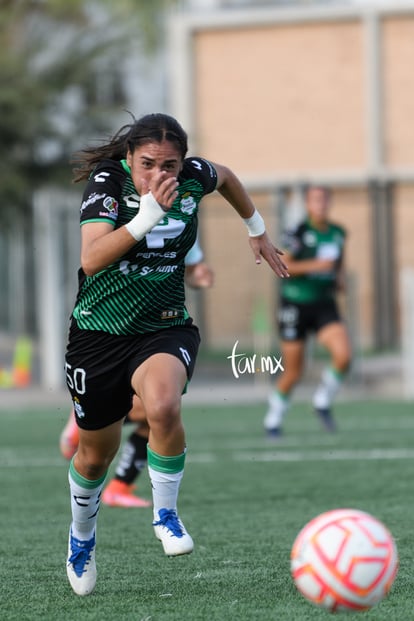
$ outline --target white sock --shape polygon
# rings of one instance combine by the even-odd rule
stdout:
[[[72,518],[71,530],[74,537],[85,541],[91,539],[96,529],[97,516],[99,511],[101,494],[104,484],[106,475],[97,481],[89,481],[80,475],[75,469],[72,461],[70,465],[68,478],[70,487]]]
[[[148,466],[148,471],[152,486],[153,506],[154,520],[159,520],[159,510],[163,508],[177,511],[177,502],[180,484],[184,473],[184,470],[177,473],[170,473],[160,472]]]
[[[343,381],[343,375],[336,372],[330,367],[323,370],[320,383],[315,392],[313,398],[313,404],[315,408],[322,409],[329,409]]]
[[[285,413],[286,413],[290,405],[290,402],[288,396],[282,395],[279,391],[274,391],[269,397],[269,408],[264,420],[264,425],[265,429],[273,429],[281,427]]]

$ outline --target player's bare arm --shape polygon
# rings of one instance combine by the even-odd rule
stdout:
[[[284,259],[287,266],[290,276],[299,276],[305,274],[331,272],[335,267],[336,261],[329,259],[320,259],[320,258],[296,260],[286,253],[285,252]]]
[[[227,200],[244,220],[255,219],[261,219],[244,187],[236,175],[227,167],[214,163],[214,166],[217,172],[217,189],[222,196]],[[280,277],[288,277],[289,273],[286,265],[280,256],[284,253],[275,247],[263,227],[263,230],[258,230],[257,236],[249,230],[249,242],[253,252],[257,264],[261,264],[261,256],[265,259],[273,271]]]

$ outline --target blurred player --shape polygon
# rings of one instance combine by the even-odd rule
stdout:
[[[138,397],[134,395],[132,407],[125,422],[135,423],[136,427],[123,446],[115,471],[115,476],[110,481],[102,493],[101,501],[104,505],[129,508],[149,507],[153,503],[134,494],[136,487],[134,483],[146,466],[147,460],[147,448],[149,429],[141,401]],[[204,260],[203,252],[197,239],[185,259],[185,284],[194,289],[208,288],[212,286],[214,278],[214,273]],[[62,456],[69,460],[73,457],[77,449],[79,440],[79,431],[76,423],[73,408],[60,437],[60,449]]]
[[[320,382],[313,397],[313,405],[324,427],[329,431],[335,431],[335,424],[331,410],[332,403],[348,370],[351,359],[351,346],[346,327],[340,316],[335,298],[337,291],[344,287],[344,247],[346,235],[344,229],[329,220],[330,192],[326,187],[312,186],[307,189],[306,198],[307,219],[293,231],[286,233],[285,255],[291,279],[281,281],[281,299],[278,316],[283,372],[277,380],[275,389],[269,397],[269,407],[264,420],[264,427],[269,435],[276,437],[281,434],[283,418],[289,407],[292,390],[300,378],[303,369],[306,339],[310,333],[315,333],[318,341],[330,354],[330,365],[324,369]]]

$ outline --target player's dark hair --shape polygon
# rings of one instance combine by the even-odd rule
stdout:
[[[141,145],[154,142],[160,143],[166,140],[175,144],[184,160],[188,149],[188,141],[186,133],[176,119],[163,113],[152,113],[144,116],[137,120],[132,115],[133,123],[122,126],[109,142],[95,147],[87,147],[75,153],[70,161],[77,165],[73,170],[75,182],[88,179],[96,164],[105,159],[120,160],[125,158],[128,151],[134,152]]]
[[[318,184],[317,183],[313,184],[308,184],[304,186],[304,192],[306,197],[307,197],[310,191],[315,189],[324,192],[326,199],[328,199],[331,197],[332,191],[330,187],[322,184]]]

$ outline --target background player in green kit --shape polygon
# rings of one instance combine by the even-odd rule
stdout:
[[[331,222],[328,218],[330,206],[330,192],[328,188],[315,186],[307,188],[306,195],[307,219],[294,230],[285,234],[285,259],[291,278],[281,282],[281,300],[278,312],[282,362],[284,370],[277,380],[275,389],[269,397],[269,407],[264,420],[264,428],[270,436],[278,437],[281,433],[283,418],[289,407],[290,396],[303,371],[306,338],[312,332],[316,333],[318,341],[330,353],[331,361],[329,367],[324,369],[320,383],[313,397],[313,405],[327,431],[335,431],[335,425],[331,410],[332,402],[350,365],[351,347],[346,327],[339,314],[335,298],[337,291],[344,286],[343,262],[346,233],[342,227]]]
[[[150,114],[122,128],[109,143],[83,150],[76,157],[75,181],[87,180],[80,211],[81,227],[81,263],[78,294],[73,312],[66,355],[66,376],[79,430],[79,447],[70,464],[69,473],[72,519],[69,535],[67,575],[73,590],[79,595],[90,595],[96,584],[96,525],[102,490],[108,468],[119,447],[123,422],[131,406],[134,393],[139,397],[149,426],[148,469],[152,489],[154,533],[168,556],[187,554],[193,551],[193,541],[177,514],[177,499],[184,468],[186,450],[185,435],[181,417],[181,396],[193,372],[200,338],[185,306],[184,285],[184,259],[196,239],[198,205],[206,194],[218,190],[246,224],[251,248],[257,264],[263,256],[278,277],[288,276],[287,269],[265,231],[264,222],[239,180],[228,168],[197,157],[187,157],[187,135],[175,119],[165,114]]]

